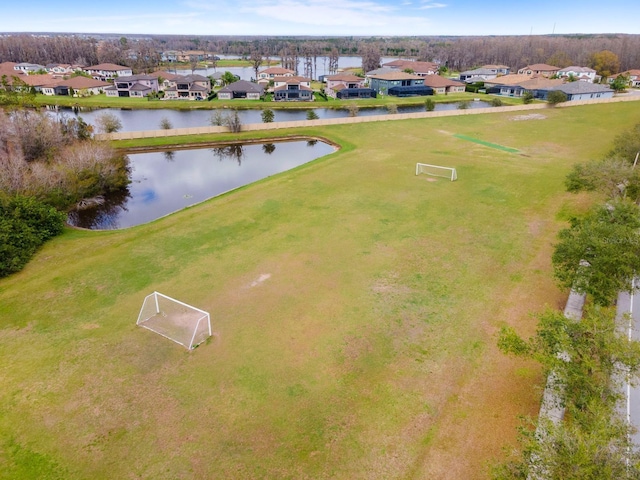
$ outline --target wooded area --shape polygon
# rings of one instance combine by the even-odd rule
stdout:
[[[308,37],[246,37],[213,36],[191,37],[187,36],[99,35],[55,35],[51,36],[21,34],[0,37],[0,61],[29,62],[41,64],[54,63],[75,63],[88,65],[106,62],[128,65],[139,70],[151,69],[159,63],[162,51],[173,50],[183,51],[198,50],[219,55],[236,55],[247,59],[256,52],[265,58],[281,58],[288,63],[298,58],[305,58],[308,70],[315,61],[330,61],[340,55],[364,55],[369,51],[379,52],[380,56],[398,57],[437,62],[451,69],[460,71],[487,64],[505,64],[513,69],[536,63],[546,63],[560,67],[575,65],[586,66],[593,62],[593,54],[604,51],[611,51],[619,58],[619,71],[640,68],[640,35],[614,34],[580,35],[446,37],[330,37],[326,38]]]

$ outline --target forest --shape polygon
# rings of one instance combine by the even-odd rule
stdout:
[[[114,63],[130,66],[138,71],[150,70],[160,63],[162,51],[171,50],[185,51],[198,50],[216,55],[234,55],[245,58],[258,55],[264,58],[315,59],[346,55],[365,56],[369,51],[384,57],[396,57],[435,62],[452,70],[461,71],[487,64],[503,64],[515,69],[534,63],[545,63],[561,67],[573,65],[588,66],[594,63],[593,56],[599,52],[612,52],[619,61],[619,71],[640,68],[640,35],[618,34],[516,36],[471,36],[453,37],[435,36],[413,37],[317,37],[187,36],[175,36],[63,34],[13,34],[0,37],[0,62],[28,62],[40,64],[61,63],[90,65],[101,63]]]

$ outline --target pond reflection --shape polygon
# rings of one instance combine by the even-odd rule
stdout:
[[[237,144],[222,145],[214,148],[208,148],[130,154],[131,182],[127,189],[105,196],[103,201],[72,212],[68,216],[68,222],[72,225],[92,229],[118,229],[145,223],[212,197],[298,166],[333,152],[334,147],[321,141],[299,141],[245,145]]]

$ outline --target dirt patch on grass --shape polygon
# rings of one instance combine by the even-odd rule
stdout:
[[[537,113],[532,113],[534,114],[520,115],[512,117],[511,118],[512,121],[518,121],[539,120],[543,120],[547,118],[545,115]]]

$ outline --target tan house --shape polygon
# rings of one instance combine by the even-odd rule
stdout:
[[[273,81],[277,77],[291,77],[295,76],[295,72],[291,70],[285,68],[277,67],[271,67],[258,72],[257,83],[266,86],[269,82]]]
[[[424,85],[432,88],[435,94],[439,94],[458,93],[465,92],[465,84],[462,82],[456,80],[445,78],[439,75],[432,75],[424,77]]]
[[[103,93],[104,89],[111,86],[109,83],[81,76],[64,79],[56,79],[55,83],[42,87],[42,93],[45,95],[53,95],[72,96],[77,97],[91,95],[97,95]]]
[[[640,70],[636,69],[629,70],[611,76],[607,78],[607,82],[610,84],[618,77],[623,75],[629,78],[629,86],[638,88],[640,85]]]
[[[364,88],[365,84],[365,79],[348,73],[341,73],[325,77],[326,84],[325,93],[333,98],[337,98],[337,93],[345,89],[353,89]]]
[[[295,76],[278,76],[273,79],[274,83],[274,101],[313,101],[314,99],[311,87],[311,79],[305,77]]]
[[[164,89],[165,94],[164,99],[177,99],[200,100],[206,99],[211,91],[210,79],[201,75],[193,74],[191,75],[181,76],[179,75],[167,81],[169,85],[168,87]]]

